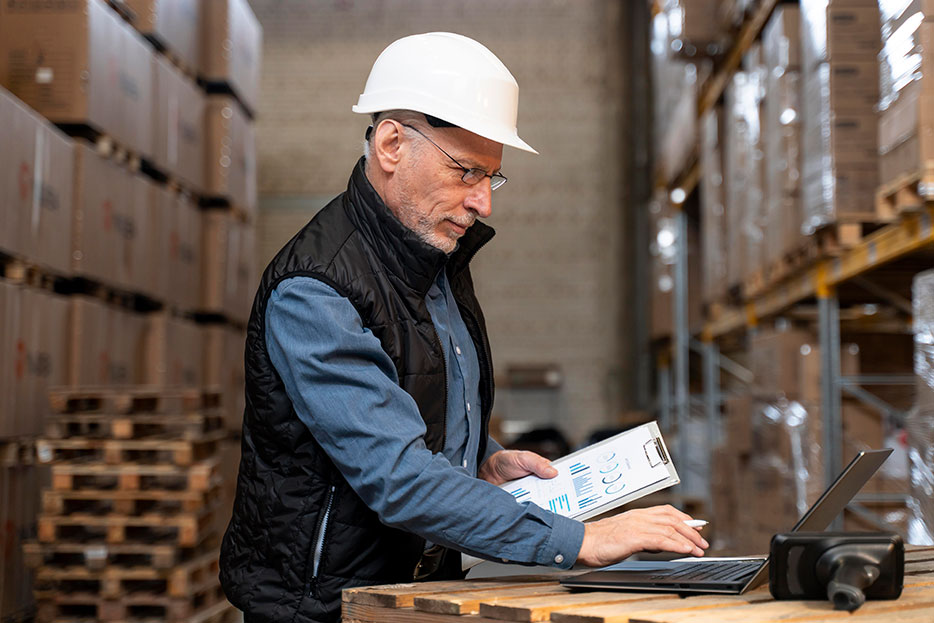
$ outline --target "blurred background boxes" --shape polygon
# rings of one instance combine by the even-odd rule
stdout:
[[[152,153],[152,54],[150,46],[101,0],[83,0],[64,3],[4,3],[0,8],[0,85],[7,88],[40,114],[55,123],[84,125],[110,136],[124,147],[143,157]]]
[[[246,0],[213,0],[209,2],[201,2],[202,45],[200,76],[210,85],[222,84],[231,89],[250,113],[255,112],[258,101],[262,42],[262,30]]]
[[[153,132],[154,139],[152,163],[159,169],[192,191],[199,192],[204,188],[205,150],[204,116],[206,97],[196,84],[165,59],[157,56],[154,60],[155,96]]]
[[[211,210],[203,212],[202,231],[203,241],[201,247],[203,253],[202,296],[199,311],[209,314],[217,314],[244,324],[249,317],[256,286],[255,268],[252,259],[255,252],[255,236],[253,228],[226,211]]]
[[[205,191],[208,196],[223,199],[250,219],[254,218],[257,205],[255,142],[253,125],[235,99],[229,96],[213,95],[208,98],[206,109],[206,184]]]
[[[213,0],[206,2],[195,0],[122,0],[131,13],[131,22],[136,29],[177,63],[193,74],[197,72],[200,65],[201,4],[211,4]]]

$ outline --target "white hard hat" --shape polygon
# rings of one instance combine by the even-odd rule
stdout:
[[[368,114],[397,109],[410,110],[432,116],[496,142],[534,153],[539,153],[518,137],[516,126],[518,103],[518,84],[506,67],[489,49],[472,39],[453,33],[436,32],[405,37],[392,43],[379,55],[370,72],[364,90],[352,112]]]

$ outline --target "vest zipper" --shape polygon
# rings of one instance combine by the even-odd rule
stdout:
[[[316,588],[319,572],[319,568],[323,552],[327,530],[329,517],[332,507],[335,494],[336,486],[332,485],[329,491],[326,505],[317,535],[314,546],[312,575],[311,580],[314,591]]]

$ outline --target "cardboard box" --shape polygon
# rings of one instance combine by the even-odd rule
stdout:
[[[0,83],[45,117],[58,124],[86,124],[115,138],[118,142],[140,155],[149,156],[152,150],[152,52],[148,44],[101,0],[80,0],[71,2],[6,2],[0,5]]]
[[[144,339],[145,320],[142,316],[111,306],[91,297],[74,296],[70,298],[68,344],[67,353],[68,361],[67,384],[81,386],[119,386],[139,384],[143,381],[141,351]]]
[[[143,352],[143,380],[145,384],[161,387],[199,387],[203,385],[202,366],[204,343],[202,330],[193,322],[173,316],[170,312],[163,311],[151,314],[146,318],[145,341]]]
[[[199,37],[201,30],[200,2],[196,0],[122,0],[133,13],[132,25],[142,34],[164,49],[190,71],[196,73],[200,65],[200,42]]]
[[[748,395],[733,396],[725,400],[726,430],[726,445],[732,452],[738,456],[748,455],[752,448],[753,396]]]
[[[212,325],[204,328],[204,385],[208,387],[219,387],[222,393],[222,407],[224,411],[225,425],[228,430],[238,432],[242,429],[245,400],[245,387],[244,356],[246,335],[243,331],[226,325]]]
[[[201,215],[190,196],[160,186],[153,189],[155,209],[150,214],[150,230],[153,235],[153,261],[150,265],[156,298],[181,311],[194,311],[199,307],[201,296]]]
[[[79,143],[75,147],[75,170],[72,269],[76,275],[123,289],[150,294],[156,289],[152,283],[151,261],[152,251],[152,238],[146,229],[153,200],[153,184],[141,176],[134,174],[111,160],[99,157],[87,144]]]
[[[200,311],[224,316],[229,319],[245,324],[249,317],[256,288],[255,267],[255,234],[252,226],[242,222],[228,211],[211,210],[203,213],[203,244],[202,295]]]
[[[32,437],[43,435],[45,417],[48,410],[48,390],[52,387],[61,386],[65,381],[65,354],[68,312],[68,303],[66,298],[43,291],[24,287],[20,294],[19,322],[18,331],[14,335],[15,360],[12,383],[15,436]]]
[[[15,336],[19,333],[21,288],[0,279],[0,354],[0,420],[0,439],[15,436],[19,424],[15,419],[13,380],[16,372],[17,350],[15,340]]]
[[[775,66],[781,67],[787,70],[799,70],[801,65],[801,38],[800,34],[801,20],[801,14],[798,6],[789,4],[779,4],[774,10],[762,32],[762,43],[764,56]]]
[[[255,141],[253,125],[236,101],[228,96],[210,96],[207,101],[205,123],[207,140],[206,151],[205,191],[208,195],[226,199],[235,207],[244,212],[252,219],[255,215],[257,199]]]
[[[22,621],[31,619],[30,613],[35,604],[33,592],[33,571],[26,566],[23,555],[23,542],[35,540],[37,535],[36,522],[39,511],[40,491],[49,484],[48,468],[44,466],[15,464],[11,465],[0,463],[0,525],[3,529],[3,537],[0,541],[0,621]]]
[[[70,248],[73,183],[73,153],[71,140],[28,108],[15,97],[0,88],[0,143],[4,146],[0,155],[0,195],[3,199],[3,208],[0,212],[0,249],[25,258],[61,274],[66,274],[70,267]]]
[[[875,57],[881,47],[880,15],[877,0],[801,0],[801,4],[803,46],[802,51],[802,59],[806,67],[822,62],[835,59]]]
[[[202,8],[201,19],[202,24],[201,77],[209,82],[228,84],[248,109],[253,112],[257,110],[262,48],[262,30],[246,0],[213,0],[200,3]]]
[[[163,58],[154,57],[155,88],[153,161],[156,166],[195,192],[200,192],[204,185],[204,169],[205,165],[203,125],[204,121],[205,97],[197,86]]]

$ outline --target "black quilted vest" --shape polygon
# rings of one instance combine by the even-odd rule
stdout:
[[[446,385],[443,351],[423,299],[440,270],[446,270],[459,308],[477,349],[481,371],[482,432],[479,456],[484,455],[493,394],[492,366],[484,319],[475,296],[468,264],[475,252],[493,236],[493,230],[479,222],[470,228],[451,257],[419,240],[390,213],[365,176],[363,159],[359,160],[345,192],[333,200],[288,242],[265,269],[253,304],[246,340],[246,395],[241,458],[234,511],[222,543],[220,579],[228,599],[245,613],[247,622],[322,622],[339,620],[341,590],[348,587],[412,581],[412,573],[425,545],[423,538],[385,525],[357,496],[297,416],[268,354],[264,334],[267,298],[281,281],[292,276],[310,276],[327,283],[349,300],[395,364],[402,388],[414,397],[427,428],[425,443],[434,452],[442,452],[445,435]],[[447,556],[441,571],[430,579],[460,576],[459,556]],[[315,543],[322,529],[325,535],[317,576],[312,572]]]

